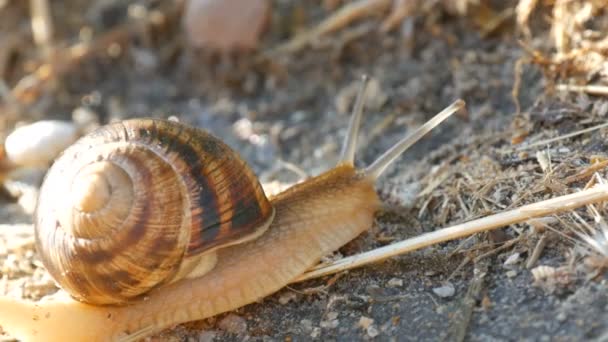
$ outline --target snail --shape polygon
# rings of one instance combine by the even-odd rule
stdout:
[[[36,302],[0,297],[0,326],[13,336],[25,340],[64,341],[131,341],[140,339],[180,323],[203,319],[244,306],[276,292],[313,266],[324,256],[336,250],[372,226],[374,215],[381,205],[374,186],[377,179],[396,158],[439,123],[464,106],[464,101],[458,100],[387,151],[366,168],[357,169],[354,165],[356,143],[362,112],[365,85],[363,81],[350,121],[339,163],[332,169],[298,184],[271,198],[267,198],[250,168],[236,153],[218,139],[200,129],[174,122],[152,119],[133,119],[105,126],[82,138],[64,152],[51,167],[43,184],[35,219],[37,248],[45,266],[63,290],[52,298]]]

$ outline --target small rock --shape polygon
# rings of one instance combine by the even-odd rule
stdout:
[[[268,0],[189,0],[185,6],[183,22],[187,38],[190,44],[195,47],[204,47],[221,51],[244,50],[249,50],[257,47],[261,35],[269,21],[270,13],[270,4]]]
[[[303,319],[300,321],[300,325],[303,331],[307,332],[311,332],[313,329],[313,323],[311,320],[307,319]]]
[[[359,321],[358,324],[359,326],[365,330],[366,330],[373,324],[374,320],[370,318],[363,316],[361,316]]]
[[[555,276],[556,272],[557,272],[555,268],[550,266],[541,265],[531,270],[532,276],[533,274],[534,281],[538,283],[542,281],[546,280]]]
[[[503,266],[507,267],[512,266],[516,264],[520,261],[520,253],[514,253],[507,258],[503,264]]]
[[[218,327],[223,330],[229,333],[233,334],[240,335],[244,334],[247,330],[247,323],[245,319],[237,315],[233,314],[230,314],[225,317],[218,323]]]
[[[321,329],[319,327],[315,327],[310,335],[313,339],[318,337],[321,333]]]
[[[279,297],[279,299],[278,300],[281,305],[285,305],[292,301],[294,301],[298,298],[297,297],[296,293],[289,291],[284,293]]]
[[[214,342],[217,336],[217,333],[218,332],[210,330],[212,331],[204,331],[199,334],[198,338],[198,342]]]
[[[511,270],[506,272],[506,276],[509,278],[513,278],[517,276],[518,272],[514,270]]]
[[[338,327],[339,325],[339,320],[337,319],[333,319],[335,320],[331,320],[321,321],[320,326],[323,328],[330,329],[334,329]]]
[[[366,329],[366,331],[368,336],[372,338],[374,338],[379,335],[379,331],[372,325]]]
[[[5,144],[5,152],[8,160],[20,166],[40,166],[48,164],[58,156],[58,154],[70,145],[78,138],[79,132],[78,127],[71,122],[51,120],[43,120],[27,125],[19,127],[12,132],[6,139]]]
[[[79,127],[82,132],[87,133],[92,131],[99,127],[100,123],[99,122],[99,116],[96,112],[91,109],[87,107],[82,106],[77,108],[73,110],[72,115],[72,119],[75,124]]]
[[[403,280],[398,278],[392,278],[388,281],[387,285],[390,287],[399,287],[403,286]]]
[[[444,298],[448,298],[454,296],[455,292],[455,290],[454,286],[450,283],[446,283],[446,284],[440,287],[433,288],[433,292],[438,296]]]

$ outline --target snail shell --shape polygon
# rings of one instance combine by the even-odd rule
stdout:
[[[214,267],[216,249],[250,240],[262,234],[272,220],[274,212],[252,170],[238,155],[220,140],[201,130],[175,122],[149,119],[135,119],[105,126],[82,138],[62,153],[49,171],[43,183],[35,217],[36,243],[44,265],[59,285],[77,299],[94,304],[120,304],[146,293],[156,287],[184,277],[199,276]]]

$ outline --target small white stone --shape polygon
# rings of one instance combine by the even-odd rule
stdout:
[[[221,320],[218,324],[219,328],[229,333],[239,335],[246,333],[247,329],[247,323],[245,319],[237,315],[233,314],[229,314]]]
[[[91,109],[86,107],[78,107],[73,110],[72,115],[72,119],[75,125],[87,132],[90,132],[99,126],[99,115]]]
[[[198,342],[212,342],[216,340],[217,335],[218,335],[216,331],[210,330],[208,331],[204,331],[200,333],[198,338]]]
[[[440,287],[433,288],[433,292],[440,297],[445,298],[451,297],[454,296],[455,292],[455,288],[454,287],[451,283],[448,283]]]
[[[338,319],[334,319],[334,320],[321,321],[319,325],[323,328],[329,329],[333,329],[337,328],[339,324],[339,320]]]
[[[359,321],[358,324],[360,327],[366,330],[367,329],[373,324],[374,320],[370,318],[363,316],[361,316]]]
[[[294,301],[298,298],[297,297],[296,293],[289,291],[284,293],[279,297],[279,300],[278,300],[281,305],[285,305],[292,301]]]
[[[332,311],[327,314],[327,320],[335,320],[338,316],[338,312],[336,312]]]
[[[5,147],[7,158],[12,162],[21,166],[35,166],[46,165],[56,158],[61,152],[75,141],[78,137],[79,131],[73,123],[64,121],[44,120],[20,127],[16,129],[6,138]]]
[[[313,330],[313,323],[311,320],[307,319],[303,319],[300,321],[300,325],[303,331],[308,332]]]
[[[508,266],[512,266],[518,263],[520,259],[520,253],[514,253],[507,258],[504,263],[503,266],[508,267]]]
[[[366,329],[366,331],[368,336],[372,338],[374,338],[379,335],[379,331],[372,325]]]
[[[399,287],[403,286],[403,280],[398,278],[392,278],[388,281],[387,285],[390,287]]]

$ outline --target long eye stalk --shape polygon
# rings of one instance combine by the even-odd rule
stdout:
[[[411,134],[399,141],[383,154],[364,170],[364,174],[372,179],[376,179],[380,177],[387,167],[391,165],[396,159],[430,131],[454,113],[465,106],[465,102],[460,99],[454,102],[417,129]],[[349,123],[348,131],[344,141],[340,160],[338,164],[354,165],[355,154],[358,134],[360,129],[361,119],[365,102],[366,91],[369,79],[365,74],[362,78],[361,84]]]
[[[432,118],[423,125],[416,129],[411,135],[407,136],[398,142],[378,158],[370,165],[364,171],[367,176],[373,179],[379,178],[389,165],[393,163],[398,157],[434,128],[454,113],[465,106],[465,102],[460,99],[454,102]]]
[[[349,123],[347,134],[345,138],[339,164],[343,164],[354,165],[354,161],[361,119],[365,102],[366,92],[369,79],[367,75],[363,75],[361,79],[361,83],[356,100]]]

